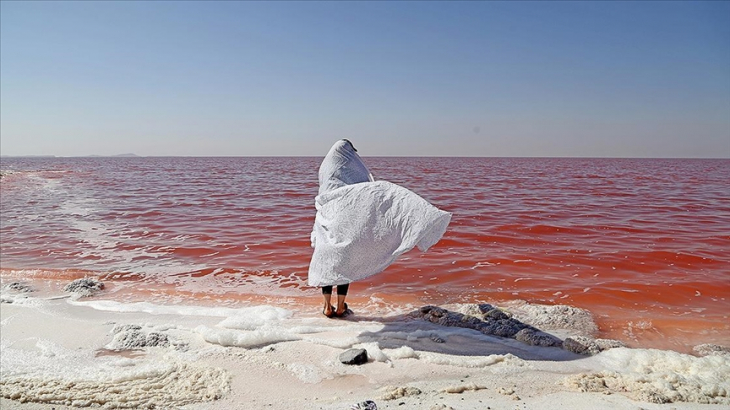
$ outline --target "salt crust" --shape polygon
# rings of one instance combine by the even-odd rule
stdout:
[[[466,391],[476,391],[486,389],[485,386],[478,385],[474,383],[469,383],[469,384],[457,386],[450,386],[442,390],[445,393],[460,394]]]
[[[161,368],[127,373],[103,380],[77,380],[62,378],[54,378],[26,376],[18,376],[4,377],[0,382],[2,397],[23,403],[31,401],[52,404],[59,404],[77,407],[100,406],[104,408],[139,408],[144,409],[165,408],[218,399],[228,391],[229,379],[225,371],[214,368],[195,367],[184,363],[171,363]]]
[[[0,347],[3,352],[0,368],[3,376],[0,382],[0,396],[23,403],[31,402],[79,407],[98,406],[105,408],[165,408],[218,399],[229,390],[229,377],[226,371],[219,368],[192,365],[183,361],[180,355],[155,355],[138,361],[123,357],[95,357],[89,351],[69,350],[48,340],[39,339],[36,343],[36,350],[17,349],[3,338]]]
[[[291,320],[292,312],[269,306],[262,306],[240,309],[126,304],[104,301],[83,302],[68,300],[69,305],[93,307],[98,310],[219,317],[224,319],[213,327],[202,325],[191,328],[168,326],[188,335],[198,335],[207,343],[251,349],[266,345],[269,349],[252,350],[253,358],[278,349],[277,343],[293,340],[311,344],[340,348],[363,347],[373,360],[393,367],[393,362],[415,360],[431,364],[474,369],[502,363],[506,368],[497,367],[489,372],[503,374],[503,369],[525,367],[526,361],[509,353],[478,356],[440,353],[438,349],[460,345],[466,334],[483,344],[491,338],[466,329],[429,327],[418,329],[418,323],[397,321],[388,323],[324,321],[320,318]],[[213,367],[191,366],[178,351],[141,361],[116,357],[104,366],[85,366],[83,358],[71,357],[51,344],[39,341],[38,348],[42,353],[36,357],[24,354],[3,342],[3,364],[2,397],[21,401],[126,408],[174,407],[221,397],[228,389],[229,377],[225,371]],[[639,400],[655,402],[682,401],[700,403],[728,404],[730,358],[722,355],[697,357],[666,351],[618,348],[598,353],[585,363],[592,371],[567,377],[562,384],[574,390],[596,392],[620,392]],[[281,362],[281,367],[304,383],[317,383],[332,378],[334,374],[353,374],[332,363],[303,363]],[[504,339],[501,349],[507,349],[521,343]],[[555,348],[519,347],[543,353]],[[444,341],[437,344],[434,337]],[[155,330],[164,331],[159,325]]]
[[[389,386],[384,388],[383,389],[384,393],[381,397],[382,400],[394,400],[399,399],[404,397],[420,395],[423,392],[419,389],[414,387],[401,387]]]
[[[87,297],[92,296],[97,293],[104,289],[104,284],[96,278],[81,278],[73,281],[68,284],[64,287],[64,291],[75,294],[80,297]]]
[[[664,350],[616,348],[602,352],[595,357],[605,370],[597,372],[577,374],[566,378],[564,383],[569,387],[585,392],[622,392],[637,400],[655,403],[690,402],[709,404],[730,404],[730,357],[722,355],[699,357]]]

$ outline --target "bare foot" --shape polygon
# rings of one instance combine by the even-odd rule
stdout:
[[[323,315],[324,315],[329,318],[331,318],[335,316],[336,314],[335,310],[333,306],[329,304],[327,304],[323,309]]]

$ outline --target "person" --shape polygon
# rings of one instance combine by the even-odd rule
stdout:
[[[336,142],[322,161],[319,170],[319,190],[315,200],[316,214],[310,242],[314,250],[308,272],[308,282],[310,286],[321,287],[323,296],[323,314],[328,317],[343,317],[352,313],[345,300],[352,282],[372,276],[384,270],[399,256],[417,246],[420,250],[425,251],[441,239],[451,219],[451,213],[438,209],[410,190],[386,181],[376,181],[350,141],[343,139]],[[337,305],[332,306],[332,293],[335,286],[337,290]]]

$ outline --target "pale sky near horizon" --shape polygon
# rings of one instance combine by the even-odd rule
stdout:
[[[337,138],[350,138],[363,156],[478,156],[711,157],[730,158],[730,2],[704,2],[238,2],[15,2],[1,1],[0,6],[0,154],[77,156],[118,154],[214,156],[241,155],[324,155]]]

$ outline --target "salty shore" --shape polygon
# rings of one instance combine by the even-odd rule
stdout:
[[[730,355],[719,350],[698,357],[662,350],[615,348],[578,354],[562,346],[567,339],[590,340],[595,330],[588,313],[574,308],[518,304],[489,310],[477,305],[453,305],[396,313],[360,311],[345,319],[327,319],[313,310],[299,311],[267,305],[232,308],[121,302],[105,299],[103,293],[87,299],[58,290],[30,292],[4,287],[0,314],[1,354],[0,409],[61,409],[74,407],[224,409],[236,408],[267,409],[349,409],[368,399],[376,403],[378,409],[582,409],[586,408],[639,409],[725,409],[730,403]],[[502,323],[519,323],[545,337],[530,340],[516,336],[500,337],[489,334],[490,316],[499,316]],[[359,366],[340,363],[339,355],[350,348],[365,348],[369,361]]]

